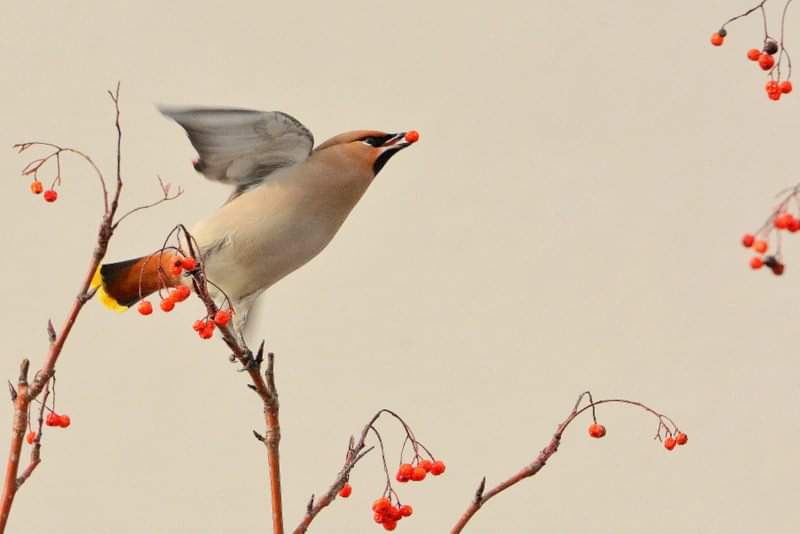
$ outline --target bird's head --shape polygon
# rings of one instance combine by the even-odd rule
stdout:
[[[372,130],[358,130],[340,134],[326,141],[317,147],[315,151],[335,150],[355,160],[360,165],[367,167],[371,172],[373,176],[377,174],[391,158],[395,154],[418,141],[420,135],[414,130],[397,133],[388,133]]]

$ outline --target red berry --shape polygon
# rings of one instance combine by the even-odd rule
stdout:
[[[171,269],[171,273],[175,276],[179,276],[182,272],[182,268],[179,266],[178,265],[174,265]]]
[[[60,415],[59,418],[59,422],[58,426],[65,428],[69,427],[71,423],[71,418],[67,415]]]
[[[152,304],[148,300],[144,300],[139,303],[137,307],[137,311],[142,315],[148,315],[152,314],[153,310]]]
[[[756,240],[754,243],[753,247],[755,251],[762,254],[767,251],[768,247],[768,246],[767,242],[760,240]]]
[[[685,445],[688,441],[688,437],[686,433],[681,432],[679,433],[678,433],[676,437],[676,441],[677,445]]]
[[[384,514],[376,512],[373,517],[374,521],[379,524],[381,524],[384,522],[386,518],[385,518]]]
[[[206,323],[204,320],[196,320],[193,324],[193,328],[196,332],[200,332],[205,327]]]
[[[398,523],[394,520],[387,520],[382,523],[384,529],[388,531],[392,531],[396,529]]]
[[[436,460],[432,465],[430,471],[433,476],[438,476],[444,473],[446,468],[444,462],[440,460]]]
[[[387,497],[381,497],[373,503],[372,508],[373,511],[379,513],[383,513],[391,507],[391,503]]]
[[[747,55],[748,59],[752,61],[758,61],[761,54],[760,50],[755,48],[751,48],[753,49],[748,50]]]
[[[779,87],[781,92],[785,94],[792,92],[793,88],[791,81],[787,80],[785,80],[780,83]]]
[[[712,34],[710,41],[712,45],[717,46],[721,46],[724,41],[724,37],[718,32],[716,32]]]
[[[231,315],[230,311],[224,310],[218,310],[214,317],[214,322],[219,326],[225,326],[230,321]]]
[[[413,471],[413,466],[407,463],[402,463],[404,464],[401,464],[398,470],[398,475],[401,475],[408,478],[412,475]]]
[[[40,181],[35,179],[30,185],[30,189],[32,193],[37,195],[42,193],[43,189],[43,185]]]
[[[763,53],[759,56],[758,63],[762,70],[770,70],[774,65],[774,59],[771,54]]]
[[[54,412],[50,412],[47,417],[45,422],[47,426],[59,426],[60,419],[58,415]]]
[[[756,256],[752,258],[751,257],[750,264],[751,268],[755,270],[760,269],[763,265],[763,261],[761,257]]]
[[[769,92],[768,94],[768,98],[774,101],[776,101],[780,100],[781,96],[781,94],[779,90],[777,91]]]
[[[418,132],[416,130],[407,131],[404,137],[406,142],[410,143],[414,143],[418,141],[420,136]]]
[[[776,228],[781,229],[786,229],[793,218],[791,214],[784,212],[774,218],[773,223]]]
[[[780,276],[784,273],[785,267],[785,265],[777,261],[771,265],[770,266],[770,267],[772,271],[775,276]]]
[[[197,263],[195,259],[191,257],[185,257],[181,260],[181,264],[184,269],[188,271],[193,271],[195,268]]]
[[[664,446],[667,450],[671,450],[670,451],[674,449],[676,445],[676,441],[673,437],[669,437],[664,440]]]
[[[425,459],[426,460],[422,460],[419,464],[426,472],[430,472],[433,463],[431,460]]]
[[[385,514],[389,520],[394,521],[399,521],[402,517],[399,508],[393,505],[391,505]]]
[[[345,483],[343,487],[341,489],[339,493],[340,498],[341,497],[346,498],[350,496],[352,492],[352,488],[350,484],[349,483]]]
[[[399,509],[401,516],[406,517],[408,517],[412,515],[413,511],[412,507],[409,505],[402,505]]]
[[[44,192],[44,200],[47,202],[51,203],[56,201],[58,196],[58,195],[56,191],[52,189],[48,189],[48,190]]]
[[[26,440],[28,444],[32,445],[36,438],[36,432],[31,431],[26,435]]]
[[[419,466],[415,468],[414,467],[411,478],[413,481],[421,481],[425,479],[427,473],[426,471],[423,467]]]
[[[603,438],[606,434],[606,428],[602,425],[598,423],[594,423],[589,426],[588,432],[590,436],[594,438]]]
[[[188,286],[182,285],[176,288],[173,294],[176,301],[179,302],[185,301],[191,294],[191,290]]]
[[[409,481],[409,477],[404,476],[399,473],[397,473],[396,478],[397,481],[401,483],[406,483]]]
[[[175,306],[175,302],[172,298],[168,297],[161,301],[160,306],[161,310],[165,312],[169,312],[173,310]]]
[[[748,248],[752,247],[754,242],[755,242],[755,237],[751,234],[746,234],[742,237],[741,241],[743,246],[747,248]]]
[[[214,323],[209,321],[205,325],[203,329],[199,332],[199,336],[203,339],[208,339],[212,337],[215,329]]]

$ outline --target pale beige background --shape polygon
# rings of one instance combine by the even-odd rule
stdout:
[[[323,139],[351,128],[420,129],[423,141],[389,163],[327,251],[269,292],[260,328],[277,354],[282,406],[286,518],[294,526],[310,494],[327,487],[342,460],[346,440],[379,406],[397,409],[448,464],[447,476],[402,491],[418,512],[399,532],[443,533],[462,512],[482,474],[496,483],[536,455],[581,390],[642,400],[672,415],[690,434],[690,446],[668,455],[652,438],[655,421],[636,411],[614,407],[600,412],[610,434],[600,442],[585,437],[585,419],[569,431],[559,452],[541,474],[486,506],[468,531],[484,533],[794,532],[798,465],[797,300],[800,289],[800,244],[788,247],[785,279],[750,273],[737,239],[765,216],[774,192],[796,180],[798,95],[775,104],[763,94],[763,76],[743,56],[761,38],[757,19],[735,26],[722,50],[708,46],[708,36],[723,19],[753,2],[624,2],[219,2],[14,2],[3,9],[0,147],[33,137],[83,147],[111,170],[113,138],[107,88],[122,79],[127,207],[155,198],[157,173],[187,189],[182,200],[133,220],[121,229],[109,254],[115,260],[150,250],[176,221],[192,222],[222,201],[226,192],[196,176],[188,162],[195,155],[180,129],[156,114],[153,103],[233,105],[290,111]],[[169,533],[268,532],[263,456],[249,429],[262,427],[257,402],[232,367],[220,342],[202,343],[189,328],[200,306],[184,306],[170,316],[113,315],[93,302],[83,314],[59,366],[58,401],[74,420],[72,429],[49,433],[41,467],[18,496],[10,533]],[[22,355],[41,362],[48,316],[60,323],[88,260],[99,209],[96,183],[78,162],[68,162],[60,200],[51,207],[27,192],[28,180],[17,175],[24,161],[8,149],[1,157],[3,244],[2,376],[13,378]],[[379,532],[368,507],[382,487],[378,456],[372,456],[353,474],[354,493],[321,515],[314,532]],[[789,20],[789,46],[800,42],[800,12]],[[3,402],[0,419],[6,437],[11,407]],[[386,430],[393,451],[400,438]]]

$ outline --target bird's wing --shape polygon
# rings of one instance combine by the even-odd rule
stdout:
[[[199,156],[194,168],[208,179],[236,186],[235,196],[248,188],[261,183],[275,170],[301,162],[308,158],[314,145],[313,136],[309,130],[290,115],[276,111],[267,112],[243,109],[211,108],[182,108],[160,107],[161,113],[174,120],[185,129]]]

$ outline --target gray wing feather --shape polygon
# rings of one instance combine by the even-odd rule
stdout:
[[[194,167],[210,180],[236,186],[235,196],[248,188],[263,182],[269,174],[277,169],[301,162],[308,158],[313,148],[314,140],[310,131],[290,115],[276,111],[267,112],[243,109],[221,108],[181,108],[159,107],[160,112],[182,126],[200,156]]]

